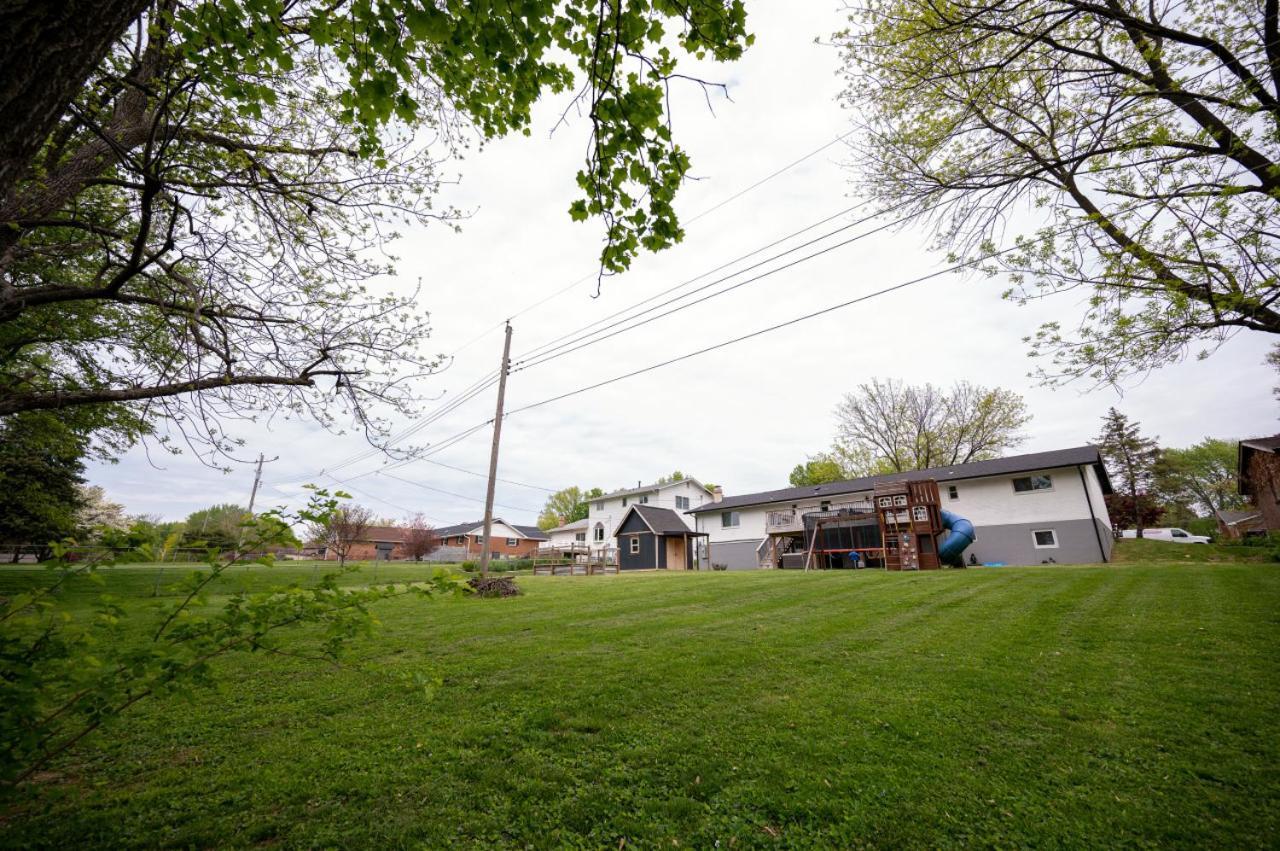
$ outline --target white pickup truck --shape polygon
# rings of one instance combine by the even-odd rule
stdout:
[[[1178,543],[1203,544],[1211,543],[1211,539],[1207,536],[1193,535],[1182,529],[1174,527],[1160,527],[1156,528],[1147,528],[1143,530],[1144,539],[1167,541]],[[1124,530],[1121,537],[1131,539],[1136,538],[1136,530]]]

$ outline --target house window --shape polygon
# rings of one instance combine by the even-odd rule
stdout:
[[[586,532],[579,532],[575,534],[575,541],[580,542],[586,542]]]
[[[641,504],[646,504],[650,501],[648,495],[644,495],[640,497],[639,502]]]
[[[1025,477],[1013,478],[1013,486],[1015,493],[1027,493],[1042,490],[1052,490],[1052,477],[1048,474],[1040,474]]]
[[[630,546],[629,550],[632,555],[640,553],[640,539],[638,535],[630,537]]]
[[[516,547],[518,543],[517,539],[513,538],[506,538],[506,545],[509,547]]]
[[[465,545],[466,541],[465,536],[458,536],[456,539],[456,544],[460,546]]]
[[[1032,533],[1035,548],[1039,549],[1044,548],[1057,548],[1058,544],[1055,531],[1051,529],[1045,530],[1034,530]]]
[[[912,512],[913,520],[917,522],[926,522],[928,519],[928,512],[926,507],[918,505],[912,508]]]
[[[597,523],[594,529],[594,540],[598,542],[604,542],[604,529],[603,524]]]
[[[675,499],[676,508],[680,510],[690,509],[690,498],[686,496],[676,496]]]
[[[603,512],[605,504],[602,500],[595,503],[595,509],[599,512]]]
[[[820,504],[820,510],[825,512],[829,510],[830,506],[830,501],[822,501]]]
[[[948,487],[948,496],[950,500],[958,500],[958,489],[956,485],[952,485]]]
[[[627,507],[628,503],[628,498],[623,496],[622,500],[622,504],[621,502],[622,507]]]
[[[738,527],[740,524],[740,516],[739,512],[733,511],[726,511],[721,513],[722,523],[722,528]]]

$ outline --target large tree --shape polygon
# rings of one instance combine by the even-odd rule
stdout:
[[[1104,383],[1180,359],[1193,347],[1207,352],[1240,329],[1280,334],[1280,235],[1272,225],[1280,213],[1280,28],[1275,0],[1189,0],[1177,3],[1145,3],[1134,0],[958,0],[861,0],[852,7],[853,27],[843,35],[849,67],[848,101],[865,122],[856,157],[864,189],[887,205],[931,219],[943,247],[1013,275],[1008,297],[1023,301],[1059,292],[1084,305],[1080,320],[1052,321],[1029,338],[1032,354],[1050,358],[1039,369],[1048,382],[1083,377]]]
[[[1112,407],[1103,418],[1103,430],[1095,440],[1110,478],[1123,500],[1112,500],[1108,506],[1128,507],[1112,520],[1121,528],[1132,524],[1137,538],[1143,538],[1144,527],[1152,523],[1152,512],[1159,507],[1150,491],[1154,481],[1156,464],[1160,453],[1155,439],[1143,436],[1140,424]]]
[[[658,250],[682,238],[671,202],[690,165],[672,135],[667,99],[681,53],[732,61],[749,42],[741,0],[597,2],[534,0],[513,13],[482,2],[213,0],[47,4],[41,0],[15,0],[0,11],[8,36],[0,50],[0,367],[0,415],[111,402],[133,403],[146,417],[164,417],[214,450],[232,449],[221,420],[279,411],[310,414],[326,425],[350,409],[375,437],[386,427],[376,412],[411,414],[418,394],[414,380],[436,364],[422,346],[428,326],[412,295],[395,294],[378,281],[393,270],[383,250],[399,226],[453,217],[435,201],[444,161],[479,138],[529,131],[533,104],[545,93],[573,92],[571,107],[587,117],[588,142],[572,217],[603,220],[602,272],[620,272],[640,249]],[[312,391],[318,380],[336,383],[332,397]]]
[[[0,424],[0,543],[16,562],[23,552],[34,552],[40,560],[48,556],[50,544],[73,536],[77,528],[77,515],[83,504],[83,476],[87,438],[50,412],[29,412],[8,418]]]
[[[836,410],[838,428],[835,455],[846,460],[845,470],[855,474],[903,471],[958,464],[997,457],[1025,441],[1022,429],[1032,419],[1020,394],[1000,388],[987,388],[961,381],[947,389],[928,384],[913,386],[894,379],[873,379],[846,394]]]
[[[545,531],[567,523],[583,519],[588,516],[589,506],[584,490],[577,486],[571,486],[549,495],[537,520],[538,527]]]
[[[241,537],[246,524],[252,519],[246,508],[237,504],[223,503],[193,512],[187,516],[182,528],[184,544],[205,546],[219,550],[228,550],[234,548]]]
[[[1217,511],[1244,507],[1246,501],[1237,491],[1237,445],[1235,441],[1207,438],[1185,449],[1166,449],[1161,452],[1155,470],[1155,490],[1166,503],[1173,505],[1186,505],[1202,516],[1208,516]]]

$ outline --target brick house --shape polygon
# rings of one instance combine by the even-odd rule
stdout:
[[[1280,434],[1268,437],[1240,441],[1238,445],[1237,472],[1238,492],[1247,497],[1258,514],[1255,527],[1268,531],[1280,531],[1280,447]]]
[[[493,558],[508,559],[533,557],[539,546],[549,541],[548,535],[536,526],[509,524],[499,518],[494,518],[492,522],[492,533],[491,554]],[[435,529],[441,540],[441,549],[437,557],[449,560],[470,560],[480,558],[483,546],[483,520]]]
[[[400,560],[408,558],[404,543],[407,532],[404,528],[392,526],[369,526],[360,539],[352,543],[347,556],[347,561]],[[316,557],[323,560],[337,560],[337,554],[329,547],[322,545],[313,545]]]

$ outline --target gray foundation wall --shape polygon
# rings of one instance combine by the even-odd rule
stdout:
[[[1098,563],[1110,558],[1111,531],[1095,519],[1080,519],[1045,522],[976,527],[976,541],[963,553],[967,564],[972,553],[979,563],[998,562],[1010,565],[1039,565],[1051,558],[1057,563],[1064,564]],[[1055,532],[1058,547],[1035,548],[1033,531],[1050,529]]]
[[[710,545],[710,562],[715,565],[724,564],[730,570],[745,570],[759,568],[756,550],[760,543],[760,540],[742,540],[744,541],[714,542]]]

